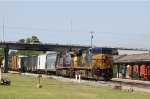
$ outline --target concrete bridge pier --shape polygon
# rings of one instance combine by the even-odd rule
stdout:
[[[5,58],[4,67],[4,73],[7,73],[8,71],[8,59],[9,53],[8,55],[9,51],[9,48],[7,47],[5,48],[4,49],[4,55],[5,53],[4,57],[5,55],[4,60]]]
[[[1,82],[2,77],[1,72],[1,65],[0,67],[0,84]]]

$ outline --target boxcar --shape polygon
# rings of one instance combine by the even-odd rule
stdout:
[[[25,72],[26,70],[25,61],[27,56],[20,56],[22,55],[18,56],[18,71],[21,72]]]
[[[18,71],[18,56],[13,56],[12,58],[11,65],[11,69],[15,71]]]
[[[41,72],[52,73],[50,72],[55,73],[56,71],[56,64],[57,56],[57,52],[49,52],[51,53],[42,54],[38,56],[38,59],[37,70]]]

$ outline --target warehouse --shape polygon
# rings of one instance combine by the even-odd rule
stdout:
[[[139,54],[125,55],[127,54],[121,55],[117,55],[113,57],[114,59],[114,77],[120,78],[131,79],[147,80],[150,80],[150,55],[149,53],[145,53],[143,54]]]

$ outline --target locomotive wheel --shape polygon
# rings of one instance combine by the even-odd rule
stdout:
[[[109,69],[106,69],[102,75],[105,81],[109,81],[111,78],[111,74],[112,76],[113,70],[111,68],[107,68]]]
[[[97,69],[92,71],[93,77],[96,81],[100,80],[100,71],[101,70]]]
[[[99,75],[93,74],[93,76],[94,80],[98,81],[99,79]]]
[[[103,81],[109,81],[110,79],[108,75],[109,74],[104,73],[103,79],[105,80]]]

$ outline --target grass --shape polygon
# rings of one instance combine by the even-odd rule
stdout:
[[[12,81],[11,85],[10,86],[6,86],[0,85],[0,99],[149,99],[150,95],[150,94],[145,93],[131,92],[122,91],[118,90],[114,90],[108,87],[95,87],[90,85],[84,84],[78,84],[63,82],[59,81],[49,78],[42,78],[41,82],[43,87],[42,88],[38,88],[37,89],[36,84],[38,84],[38,78],[31,76],[27,76],[15,74],[11,74],[7,73],[8,74],[3,74],[3,77],[8,78]]]

